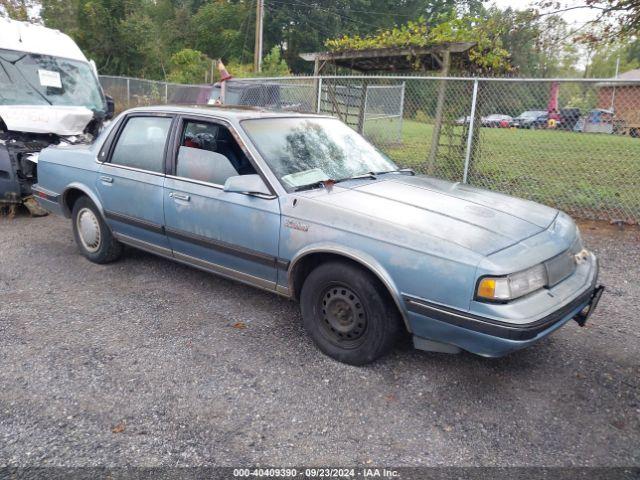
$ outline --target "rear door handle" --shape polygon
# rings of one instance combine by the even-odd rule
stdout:
[[[190,201],[190,197],[189,195],[175,192],[170,192],[169,196],[172,198],[176,199],[174,200]]]
[[[108,176],[103,176],[105,175],[99,177],[102,182],[109,183],[113,183],[113,178]]]

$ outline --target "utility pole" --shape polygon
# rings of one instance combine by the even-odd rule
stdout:
[[[617,84],[616,86],[615,82],[612,89],[612,93],[610,110],[615,113],[615,106],[616,88]],[[619,75],[620,61],[620,55],[619,53],[616,62],[615,75],[614,79],[618,79]]]
[[[264,9],[264,0],[256,0],[256,31],[255,38],[254,61],[254,70],[257,74],[261,72],[262,64],[263,38],[263,31]]]

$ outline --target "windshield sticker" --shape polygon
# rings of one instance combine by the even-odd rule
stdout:
[[[329,176],[319,168],[314,168],[309,170],[298,172],[283,176],[282,179],[288,186],[295,187],[330,179]]]
[[[61,78],[59,72],[41,69],[39,69],[38,72],[40,84],[41,86],[46,87],[62,88]]]

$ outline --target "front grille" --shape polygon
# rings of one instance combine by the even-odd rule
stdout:
[[[576,264],[574,255],[570,249],[544,263],[547,270],[548,280],[548,286],[551,287],[559,283],[575,272]]]
[[[545,262],[544,263],[547,271],[548,279],[548,286],[552,287],[573,274],[577,265],[574,256],[582,250],[582,244],[579,235],[569,249]]]

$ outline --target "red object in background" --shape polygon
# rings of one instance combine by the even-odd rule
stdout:
[[[501,120],[499,124],[501,128],[507,128],[511,125],[509,125],[509,121],[505,120]]]
[[[225,66],[222,61],[218,61],[217,67],[221,77],[221,82],[227,81],[228,80],[232,78],[232,75],[229,74]]]
[[[547,111],[550,115],[553,111],[557,113],[558,109],[559,87],[559,82],[552,82],[551,84],[549,102],[548,101]]]

